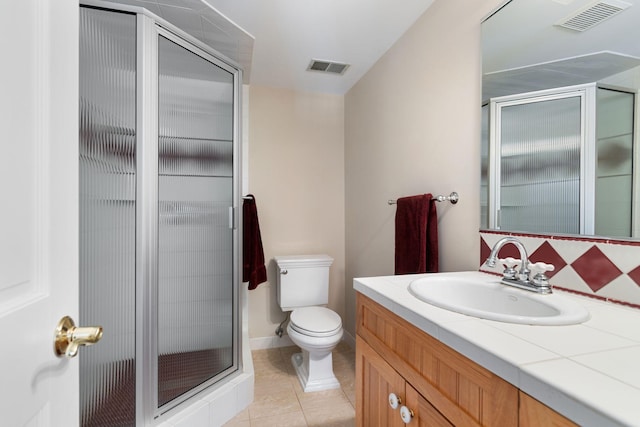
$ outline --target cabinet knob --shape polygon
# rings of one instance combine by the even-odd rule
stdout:
[[[402,421],[406,424],[410,423],[412,420],[414,416],[414,412],[406,406],[402,406],[400,409],[400,413]]]
[[[400,397],[399,397],[394,393],[390,393],[388,399],[390,407],[395,410],[402,402]]]

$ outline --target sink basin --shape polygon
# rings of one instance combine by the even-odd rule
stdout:
[[[410,292],[419,299],[435,306],[456,312],[480,318],[512,323],[536,325],[569,325],[582,323],[590,318],[589,311],[573,300],[562,295],[554,294],[542,295],[532,292],[511,287],[500,283],[499,279],[482,273],[464,273],[454,274],[442,273],[414,280],[409,285]]]

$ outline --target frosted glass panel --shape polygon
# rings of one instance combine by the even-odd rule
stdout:
[[[80,378],[80,424],[84,426],[135,426],[135,271],[136,143],[136,19],[134,15],[80,7],[80,112],[80,209],[79,213],[80,241],[80,325],[102,325],[105,332],[99,345],[83,348],[79,354]]]
[[[159,170],[158,347],[158,406],[163,405],[233,366],[233,250],[232,230],[229,225],[229,211],[232,205],[233,183],[233,75],[171,41],[159,37]]]
[[[505,107],[501,108],[501,163],[500,228],[507,230],[536,232],[577,234],[580,229],[579,219],[580,215],[580,152],[581,118],[579,96],[561,99],[536,102]]]
[[[159,44],[160,78],[160,126],[159,165],[161,174],[221,176],[233,176],[233,75],[178,45],[161,37]]]
[[[595,209],[595,233],[599,235],[618,237],[630,237],[632,233],[632,190],[633,178],[632,174],[634,109],[634,94],[598,88],[596,109],[597,123],[597,155]]]
[[[481,114],[481,170],[480,193],[480,228],[489,228],[488,200],[489,198],[489,134],[489,104],[487,104],[482,106]]]

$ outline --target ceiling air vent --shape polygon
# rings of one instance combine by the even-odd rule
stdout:
[[[573,30],[582,32],[587,30],[609,18],[621,12],[632,5],[620,0],[608,0],[606,1],[597,1],[575,12],[556,24],[556,25]]]
[[[348,64],[339,63],[335,62],[318,60],[312,60],[308,66],[307,71],[316,71],[334,74],[341,75],[346,71],[349,66]]]

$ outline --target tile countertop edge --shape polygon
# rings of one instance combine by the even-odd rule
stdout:
[[[553,409],[583,426],[592,426],[596,427],[633,425],[618,414],[612,413],[605,407],[594,407],[581,401],[579,397],[573,396],[565,390],[561,390],[553,384],[538,376],[527,372],[526,368],[554,360],[566,360],[574,363],[570,358],[558,355],[552,360],[548,357],[519,364],[508,360],[502,356],[473,342],[468,338],[446,327],[448,322],[477,322],[481,320],[465,315],[451,312],[452,316],[446,321],[430,318],[407,307],[408,285],[412,279],[421,276],[381,276],[377,277],[355,278],[353,281],[354,289],[425,332],[472,360]],[[640,401],[640,390],[634,389],[638,394],[638,401]],[[606,375],[593,371],[594,375]],[[514,335],[513,340],[519,339]]]
[[[535,372],[548,369],[550,365],[558,365],[570,372],[574,370],[588,370],[589,368],[576,364],[568,358],[563,358],[552,361],[536,363],[522,368],[521,375],[521,389],[525,392],[581,426],[605,427],[610,426],[631,426],[638,425],[639,420],[628,414],[613,413],[610,411],[606,413],[591,406],[574,397],[573,393],[562,390],[556,385],[551,384]],[[615,381],[603,375],[596,375],[601,380]],[[525,372],[529,368],[533,372]],[[624,388],[624,384],[620,384],[621,388]]]

